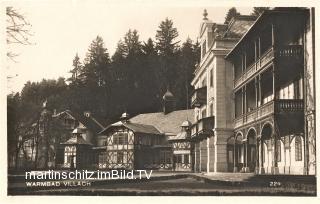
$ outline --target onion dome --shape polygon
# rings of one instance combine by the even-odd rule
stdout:
[[[193,124],[188,120],[184,121],[181,125],[181,127],[188,128]]]
[[[169,91],[169,90],[168,88],[166,92],[163,96],[163,100],[170,101],[171,100],[175,100],[175,98],[173,94]]]
[[[127,112],[125,112],[121,115],[120,119],[123,120],[127,120],[131,117],[130,116]]]

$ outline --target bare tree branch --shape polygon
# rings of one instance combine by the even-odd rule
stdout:
[[[31,45],[32,44],[29,40],[29,36],[30,37],[34,35],[30,32],[31,28],[31,25],[26,19],[23,15],[18,12],[12,7],[7,7],[6,10],[7,19],[6,22],[7,22],[6,31],[7,36],[6,40],[8,45],[11,44]],[[18,54],[11,51],[7,51],[7,57],[11,59],[12,61],[17,62],[13,59],[18,56]]]

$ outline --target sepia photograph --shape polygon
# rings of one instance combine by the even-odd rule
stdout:
[[[317,197],[316,122],[316,6],[292,7],[289,3],[285,6],[241,6],[205,4],[179,5],[146,4],[142,1],[47,1],[42,2],[34,0],[1,4],[3,22],[5,23],[5,41],[3,73],[6,73],[4,87],[6,96],[6,136],[2,140],[6,153],[5,164],[7,196],[15,197],[28,196],[171,196],[224,196]]]

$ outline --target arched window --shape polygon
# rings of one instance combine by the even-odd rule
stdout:
[[[295,160],[298,161],[302,161],[302,141],[300,136],[296,136],[298,137],[295,137]]]

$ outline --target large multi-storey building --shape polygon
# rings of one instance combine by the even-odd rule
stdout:
[[[265,11],[231,51],[226,58],[233,63],[233,81],[234,107],[233,111],[234,125],[234,136],[227,141],[229,164],[233,166],[234,171],[263,173],[304,174],[315,172],[315,147],[311,146],[315,143],[314,121],[314,44],[312,30],[312,13],[310,9],[292,8],[283,8]]]
[[[206,9],[200,30],[201,54],[201,60],[195,71],[195,76],[192,83],[195,89],[191,99],[191,104],[194,108],[196,121],[191,128],[191,137],[194,143],[194,168],[196,172],[207,172],[228,171],[228,164],[227,147],[226,143],[228,138],[233,134],[233,124],[231,108],[233,106],[232,93],[232,64],[224,59],[225,57],[254,22],[255,16],[238,16],[232,20],[229,24],[217,24],[208,19]]]
[[[314,37],[313,14],[312,9],[293,8],[276,8],[266,11],[255,20],[253,16],[238,16],[232,19],[229,24],[218,25],[208,20],[206,10],[200,30],[201,52],[201,60],[195,71],[195,76],[192,82],[195,90],[191,100],[195,111],[195,118],[197,122],[191,127],[191,136],[194,143],[195,171],[200,172],[241,172],[297,174],[315,174],[315,127],[314,68]]]

